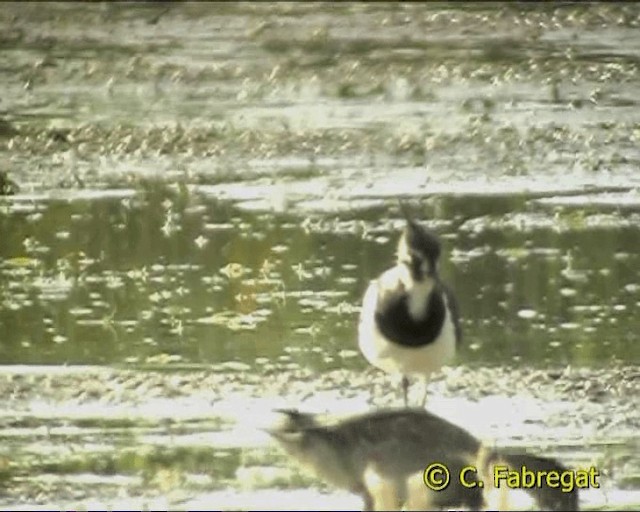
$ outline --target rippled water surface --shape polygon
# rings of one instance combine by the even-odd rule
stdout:
[[[359,499],[327,486],[297,469],[255,424],[278,405],[346,412],[399,401],[394,381],[370,368],[356,349],[356,329],[361,298],[368,281],[391,265],[403,221],[398,199],[443,240],[442,274],[457,293],[463,315],[464,343],[453,365],[431,383],[429,408],[502,446],[522,446],[559,457],[569,465],[602,467],[604,488],[583,493],[585,508],[636,508],[640,505],[639,410],[640,201],[639,8],[636,4],[235,4],[150,2],[143,4],[4,4],[0,14],[0,155],[0,384],[6,405],[0,413],[0,504],[5,508],[274,508],[358,508]]]

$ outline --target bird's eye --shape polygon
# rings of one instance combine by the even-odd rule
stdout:
[[[410,256],[411,265],[415,266],[416,267],[422,267],[426,262],[425,260],[415,253],[412,253]]]

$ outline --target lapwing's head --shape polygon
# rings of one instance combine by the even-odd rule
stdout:
[[[427,230],[411,219],[407,219],[407,225],[399,241],[397,252],[397,258],[398,264],[406,265],[414,281],[421,282],[427,279],[433,279],[437,276],[438,268],[438,263],[441,252],[441,248],[439,240],[435,234]]]

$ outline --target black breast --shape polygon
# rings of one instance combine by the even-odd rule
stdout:
[[[445,305],[442,295],[442,291],[437,287],[432,291],[427,302],[427,314],[423,319],[416,321],[412,318],[409,312],[406,292],[388,293],[381,301],[379,297],[375,315],[376,324],[381,333],[390,341],[399,345],[410,347],[418,347],[427,345],[435,341],[441,332],[445,317]]]

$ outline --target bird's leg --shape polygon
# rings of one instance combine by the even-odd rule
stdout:
[[[404,403],[405,407],[408,407],[408,396],[409,380],[407,376],[403,375],[402,380],[402,386],[404,399]]]
[[[369,405],[374,406],[376,405],[376,396],[380,396],[382,393],[379,388],[381,387],[374,381],[370,389],[370,393],[368,401]]]
[[[424,392],[421,403],[421,408],[424,408],[426,404],[428,392],[428,388],[429,378],[425,376],[424,383]]]

